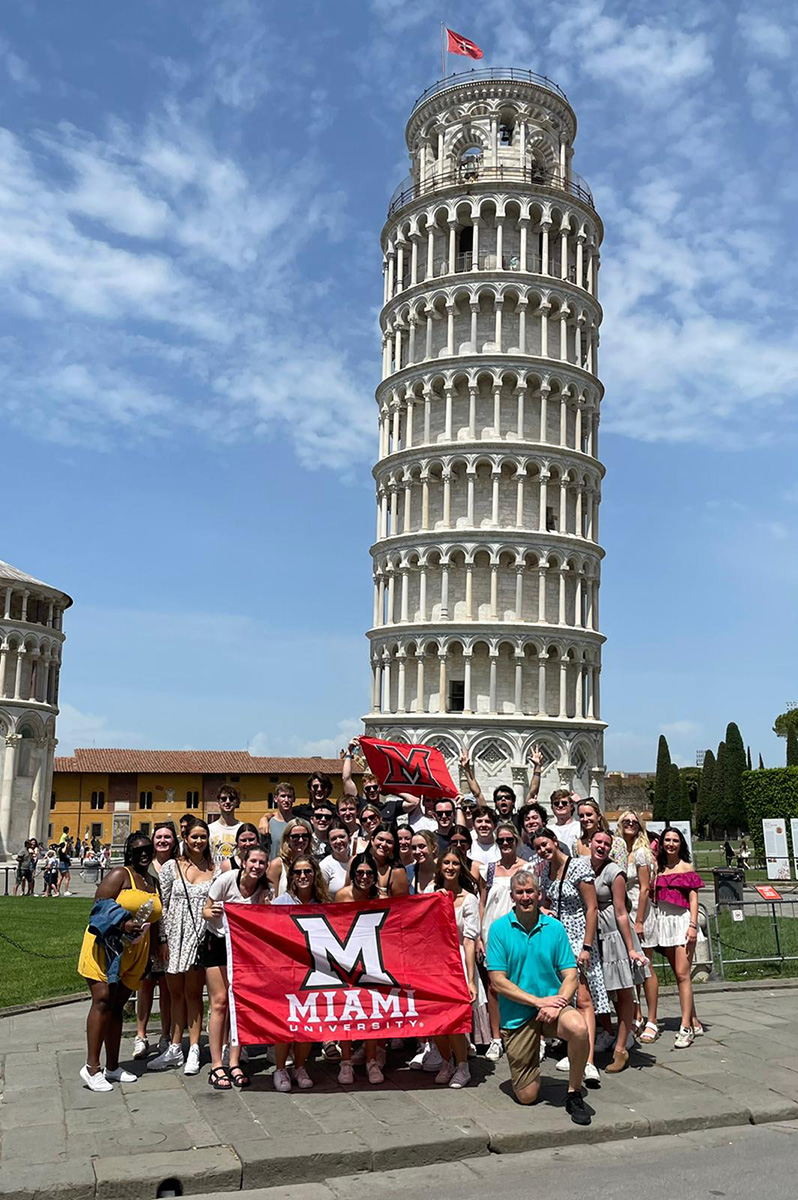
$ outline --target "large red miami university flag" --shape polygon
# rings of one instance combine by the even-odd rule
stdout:
[[[388,793],[404,793],[422,797],[455,799],[458,793],[440,750],[423,745],[403,744],[373,738],[361,737],[359,742],[369,767],[380,782],[382,791]]]
[[[300,906],[225,905],[233,1037],[242,1044],[343,1040],[464,1033],[471,1029],[471,1005],[459,950],[452,899],[442,892],[359,904],[349,903]]]

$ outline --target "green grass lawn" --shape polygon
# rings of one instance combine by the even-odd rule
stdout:
[[[798,976],[798,916],[780,918],[778,924],[780,949],[782,954],[795,956],[794,961],[780,962],[777,956],[776,938],[771,915],[747,917],[741,922],[734,922],[729,911],[721,910],[719,914],[719,929],[725,977],[730,980],[788,977]],[[731,960],[747,957],[764,958],[769,961],[755,963],[737,963]]]
[[[0,897],[0,937],[0,1008],[34,1002],[50,997],[82,992],[88,994],[85,981],[76,972],[79,951],[92,903],[92,899],[72,898],[47,899]],[[63,956],[53,960],[46,960],[24,952],[30,950],[46,955]],[[8,944],[7,937],[24,949]]]

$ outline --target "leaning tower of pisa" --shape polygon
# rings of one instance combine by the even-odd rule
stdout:
[[[372,673],[371,710],[364,719],[368,735],[438,745],[453,766],[467,741],[485,790],[502,782],[521,790],[528,779],[527,754],[536,743],[545,751],[542,798],[562,784],[603,800],[603,728],[598,701],[602,638],[598,617],[600,566],[598,511],[603,469],[597,457],[601,387],[596,370],[600,315],[597,286],[602,224],[587,186],[571,169],[576,118],[563,92],[549,80],[526,71],[491,69],[451,76],[427,90],[415,104],[405,130],[412,170],[393,195],[383,233],[382,378],[376,393],[379,415],[379,457],[374,470],[377,495],[373,627],[369,632]]]

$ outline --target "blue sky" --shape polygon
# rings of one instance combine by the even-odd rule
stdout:
[[[662,729],[682,763],[717,741],[731,718],[770,765],[783,761],[783,744],[770,733],[773,717],[798,695],[795,635],[798,511],[796,440],[798,258],[793,251],[798,172],[795,144],[798,25],[793,5],[668,2],[646,6],[590,0],[568,7],[509,0],[457,4],[411,0],[279,4],[247,0],[141,0],[137,5],[8,1],[0,34],[0,434],[4,508],[0,557],[71,592],[59,730],[62,752],[78,745],[235,748],[285,754],[334,752],[366,709],[374,504],[370,469],[376,450],[377,315],[382,293],[379,237],[388,197],[408,168],[402,130],[413,101],[438,75],[439,19],[481,44],[487,65],[515,65],[546,73],[565,88],[580,120],[574,166],[591,184],[606,227],[601,276],[604,489],[600,533],[607,552],[600,602],[605,649],[602,694],[610,769],[650,770]]]

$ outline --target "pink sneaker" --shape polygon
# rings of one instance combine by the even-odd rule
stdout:
[[[340,1064],[337,1078],[339,1083],[343,1085],[351,1085],[354,1081],[354,1071],[351,1062],[343,1060]]]
[[[384,1082],[384,1074],[378,1062],[372,1059],[367,1065],[367,1073],[369,1084],[380,1084]]]

